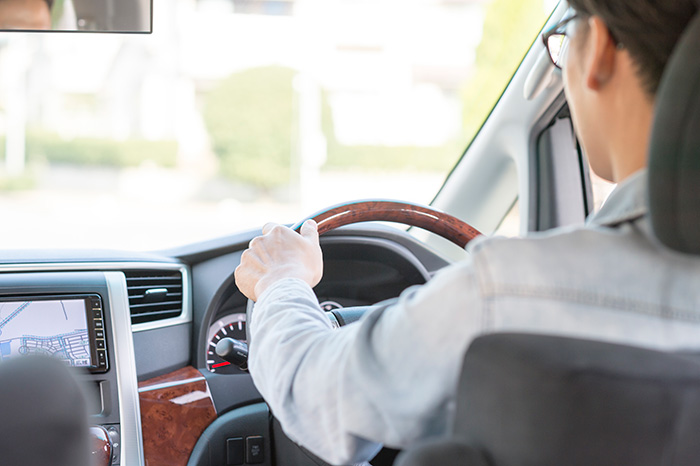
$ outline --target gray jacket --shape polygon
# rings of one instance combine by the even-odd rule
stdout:
[[[376,308],[357,323],[333,331],[310,287],[297,279],[281,280],[267,289],[258,301],[249,323],[251,339],[249,367],[253,380],[290,437],[333,464],[357,463],[370,459],[383,444],[401,449],[417,440],[444,433],[449,426],[455,389],[464,354],[470,342],[480,334],[508,331],[555,334],[617,342],[662,349],[700,349],[700,259],[668,251],[652,237],[646,210],[646,171],[640,171],[618,186],[601,210],[583,226],[556,230],[523,238],[483,238],[469,244],[470,259],[441,270],[428,284],[408,289],[393,304]]]

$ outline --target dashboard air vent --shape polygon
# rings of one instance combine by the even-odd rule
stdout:
[[[183,310],[183,279],[181,271],[159,270],[132,270],[125,271],[132,324],[155,321],[179,316]]]

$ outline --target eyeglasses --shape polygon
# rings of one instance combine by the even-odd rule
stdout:
[[[578,15],[573,15],[563,20],[542,35],[543,41],[552,62],[558,69],[561,69],[568,51],[569,43],[569,39],[566,33],[567,26],[573,21],[578,18]]]
[[[568,53],[569,45],[570,41],[567,35],[567,29],[570,23],[575,20],[580,18],[579,14],[575,14],[561,21],[548,31],[542,34],[542,38],[551,60],[557,69],[561,69]],[[618,40],[617,35],[608,29],[611,38],[618,50],[625,48],[624,44]]]

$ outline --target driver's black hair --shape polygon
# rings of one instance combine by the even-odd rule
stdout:
[[[638,69],[638,74],[647,93],[651,96],[655,96],[664,69],[677,42],[685,28],[698,11],[698,0],[569,0],[569,5],[575,9],[577,13],[585,19],[591,16],[598,16],[604,21],[613,37],[628,50]]]

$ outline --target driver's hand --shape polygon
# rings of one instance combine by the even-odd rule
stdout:
[[[319,283],[323,272],[323,264],[316,221],[307,220],[302,226],[299,234],[289,228],[273,223],[269,223],[264,226],[262,231],[263,235],[252,240],[249,245],[249,249],[243,253],[240,264],[235,271],[235,279],[237,287],[245,296],[254,301],[271,285],[282,278],[299,278],[313,287]]]

